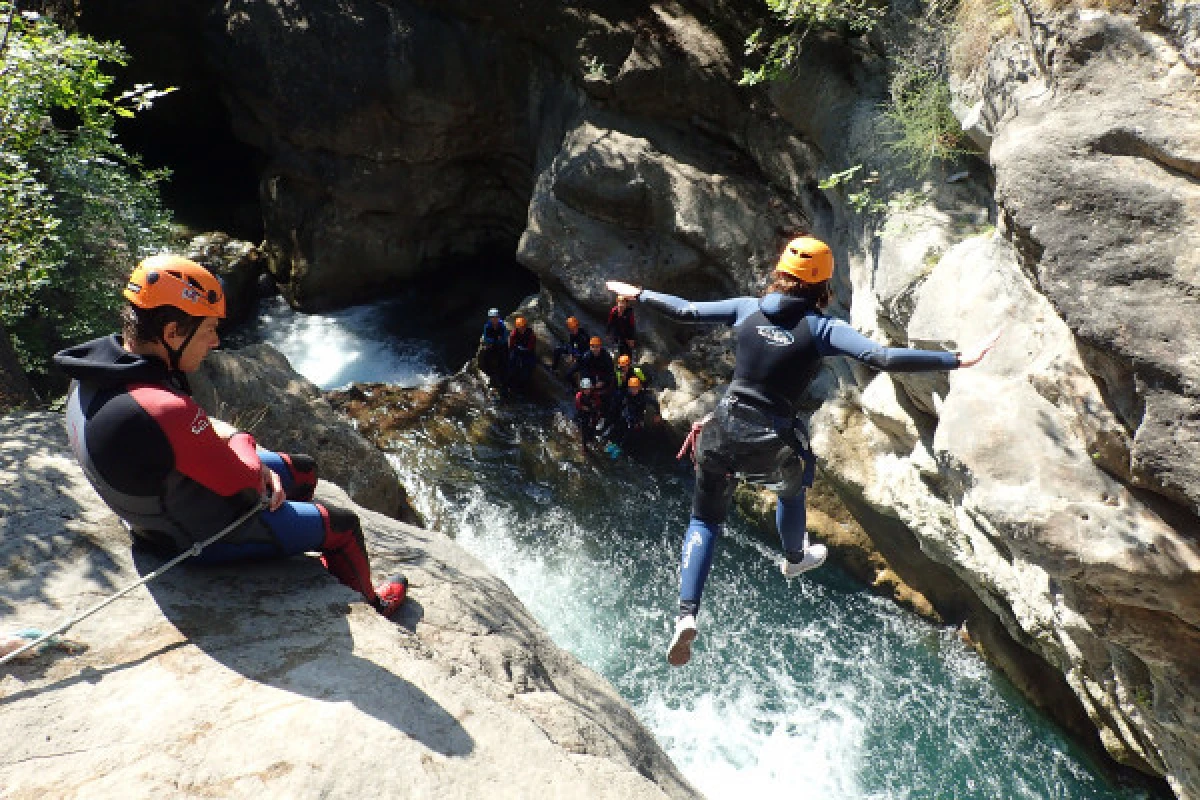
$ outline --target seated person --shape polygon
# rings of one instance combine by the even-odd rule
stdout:
[[[316,462],[306,455],[277,453],[258,447],[252,435],[216,424],[192,398],[188,378],[219,343],[217,325],[226,313],[223,286],[203,266],[179,256],[163,254],[147,258],[134,269],[123,293],[128,303],[122,311],[122,334],[103,337],[59,351],[53,360],[71,379],[65,418],[70,446],[100,497],[127,525],[137,540],[164,554],[175,556],[213,537],[257,506],[260,510],[192,557],[196,561],[211,563],[284,557],[318,550],[328,571],[385,616],[392,617],[404,601],[407,583],[399,574],[374,587],[360,521],[355,513],[312,500],[317,480]]]
[[[576,317],[572,316],[567,318],[566,322],[568,337],[566,342],[555,347],[552,363],[552,370],[557,370],[560,359],[566,356],[568,368],[572,365],[589,350],[590,337],[586,330],[579,323]]]

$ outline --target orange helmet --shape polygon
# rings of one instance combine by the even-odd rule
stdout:
[[[833,254],[826,243],[811,237],[798,237],[789,242],[782,254],[775,270],[791,275],[806,284],[817,284],[828,280],[833,276],[834,262]]]
[[[573,316],[566,318],[566,325],[569,331],[573,333],[577,331],[579,326],[578,320]]]
[[[589,346],[602,346],[604,341],[598,336],[593,336],[589,341]]]
[[[617,364],[622,367],[631,365],[631,360],[630,355],[624,354],[619,356]]]
[[[524,317],[517,316],[514,321],[514,327],[519,330],[526,328],[526,321]]]
[[[637,388],[641,386],[641,380],[635,376],[630,376],[627,381],[627,386],[630,388]]]
[[[211,317],[224,318],[226,310],[225,296],[220,281],[204,267],[181,256],[170,254],[161,254],[147,257],[136,266],[122,294],[132,305],[146,309],[171,305],[194,317]]]

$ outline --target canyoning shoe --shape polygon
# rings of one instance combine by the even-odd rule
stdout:
[[[408,584],[407,578],[402,574],[397,574],[388,579],[375,588],[378,599],[376,606],[377,611],[387,618],[392,619],[405,602],[407,596]]]
[[[697,635],[696,621],[694,615],[684,615],[677,619],[674,634],[669,647],[667,657],[668,663],[673,666],[682,666],[688,663],[691,657],[691,646]]]
[[[793,578],[822,565],[827,557],[827,548],[821,544],[815,544],[805,547],[801,561],[792,561],[786,555],[781,564],[781,572],[787,578]]]

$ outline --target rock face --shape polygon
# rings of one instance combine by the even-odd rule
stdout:
[[[216,351],[210,354],[201,368],[191,379],[196,400],[208,413],[254,435],[265,446],[286,453],[306,453],[319,458],[320,476],[344,488],[357,504],[410,523],[419,521],[385,455],[355,434],[352,424],[334,411],[317,387],[295,372],[282,354],[268,345],[254,345],[239,351]]]
[[[839,190],[820,191],[817,180],[861,162],[887,171],[878,106],[885,98],[887,38],[811,37],[799,77],[762,92],[735,89],[744,37],[762,12],[721,0],[652,3],[525,0],[503,10],[477,0],[224,3],[180,0],[182,19],[207,19],[211,68],[221,81],[236,130],[269,157],[262,188],[270,268],[294,303],[311,308],[342,304],[467,254],[505,247],[538,275],[547,326],[574,312],[594,331],[611,298],[600,290],[604,277],[624,277],[696,299],[757,290],[786,236],[808,229],[829,239],[839,260],[834,311],[886,344],[970,342],[1003,322],[1009,329],[984,366],[950,375],[891,377],[832,362],[813,387],[813,432],[825,478],[884,551],[907,548],[890,563],[918,585],[958,581],[995,615],[995,630],[1063,678],[1062,716],[1084,715],[1115,760],[1167,781],[1180,797],[1200,797],[1200,459],[1200,315],[1196,300],[1200,267],[1200,99],[1195,2],[1147,3],[1142,19],[1088,10],[1040,16],[1024,1],[1013,5],[1021,35],[995,44],[982,72],[961,84],[976,139],[990,160],[969,165],[968,181],[930,184],[919,208],[887,211],[864,237]],[[642,314],[644,351],[657,367],[664,416],[684,424],[710,409],[730,365],[722,333],[695,336]],[[1019,686],[1035,673],[1009,661]],[[134,1],[113,11],[140,20]]]
[[[610,685],[554,645],[502,583],[443,536],[358,508],[377,575],[403,569],[412,583],[412,598],[397,624],[385,620],[308,558],[213,569],[178,567],[79,625],[68,634],[86,650],[70,658],[54,651],[4,667],[0,695],[4,708],[6,752],[0,775],[7,798],[208,795],[227,797],[316,797],[388,794],[401,797],[696,797],[691,789]],[[52,626],[159,566],[160,561],[130,550],[128,535],[97,498],[70,455],[60,414],[24,413],[0,417],[0,577],[0,627]],[[318,496],[342,506],[351,502],[337,486],[325,485]]]

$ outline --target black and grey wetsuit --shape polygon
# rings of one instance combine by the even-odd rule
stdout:
[[[806,522],[804,504],[805,489],[812,484],[814,464],[805,427],[796,417],[796,403],[816,375],[824,356],[848,356],[877,369],[889,371],[927,371],[955,369],[959,361],[954,353],[882,347],[842,321],[826,316],[805,300],[773,293],[762,298],[742,297],[712,302],[691,302],[666,294],[644,290],[639,297],[646,305],[682,322],[728,324],[737,328],[735,373],[733,380],[696,444],[697,477],[691,520],[684,542],[680,600],[682,609],[695,613],[712,559],[714,542],[724,521],[737,477],[770,488],[778,494],[777,521],[785,554],[803,551]]]

